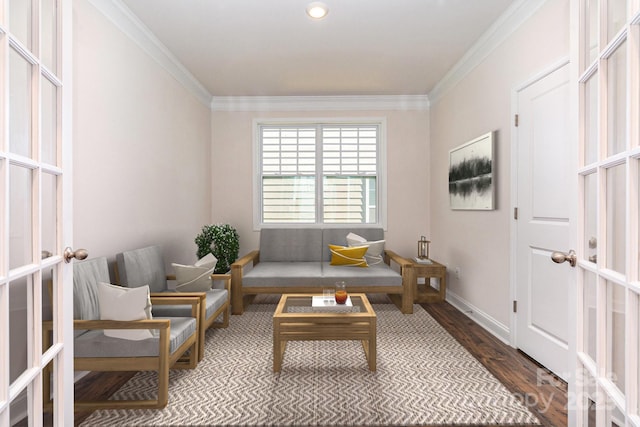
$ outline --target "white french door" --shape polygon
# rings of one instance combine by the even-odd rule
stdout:
[[[29,426],[42,426],[44,417],[53,417],[54,425],[73,425],[73,348],[67,344],[72,333],[72,271],[64,262],[63,245],[71,242],[69,222],[71,203],[70,167],[71,163],[71,0],[0,0],[0,370],[0,426],[7,426],[27,420]],[[47,323],[52,325],[52,339],[48,345],[42,345]],[[48,385],[54,398],[51,406],[43,400],[43,391]],[[44,377],[46,365],[53,366],[53,375]],[[50,406],[47,416],[42,409]]]
[[[578,176],[579,198],[577,288],[576,394],[569,401],[576,404],[576,426],[640,426],[639,364],[640,341],[638,337],[640,326],[639,238],[640,144],[640,0],[573,0],[572,11],[578,22],[579,42],[573,46],[577,52],[579,107],[579,163]]]

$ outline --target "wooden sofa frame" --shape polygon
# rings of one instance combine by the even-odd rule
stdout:
[[[74,330],[111,329],[146,329],[159,331],[158,356],[142,357],[74,357],[74,369],[81,371],[119,372],[128,371],[158,371],[158,390],[156,399],[142,400],[112,400],[74,401],[74,410],[123,409],[160,409],[166,407],[168,400],[169,369],[192,369],[196,367],[198,360],[199,341],[197,331],[193,334],[174,352],[170,354],[170,319],[155,319],[151,320],[122,321],[106,320],[74,320]],[[177,296],[170,297],[152,298],[152,304],[161,305],[184,304],[192,306],[192,315],[196,320],[196,328],[198,328],[201,309],[201,298],[183,295]],[[43,401],[46,409],[51,410],[53,406],[50,390],[51,384],[50,376],[51,364],[44,369],[43,382]],[[51,346],[53,326],[52,321],[44,321],[43,326],[43,345],[45,349]]]

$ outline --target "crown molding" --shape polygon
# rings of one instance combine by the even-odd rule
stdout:
[[[511,35],[537,11],[548,0],[517,0],[505,11],[452,68],[436,85],[428,94],[429,100],[432,105],[438,102],[446,92],[453,88],[469,74],[474,68],[480,64],[503,42]]]
[[[388,110],[413,111],[428,111],[430,103],[427,95],[364,95],[360,96],[212,96],[211,111],[239,112],[262,111],[363,111],[369,110],[374,111]]]
[[[88,0],[91,4],[157,62],[185,88],[195,96],[203,105],[210,107],[212,96],[208,91],[160,41],[135,15],[121,0]]]

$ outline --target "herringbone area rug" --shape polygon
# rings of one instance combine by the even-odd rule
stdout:
[[[308,342],[290,342],[286,350],[282,372],[276,375],[272,371],[272,316],[276,306],[272,304],[252,304],[242,316],[232,316],[228,329],[208,330],[206,338],[205,356],[195,370],[172,371],[170,375],[169,405],[163,410],[100,410],[91,415],[82,426],[130,426],[137,425],[160,426],[176,425],[285,426],[338,426],[345,425],[368,426],[395,426],[451,424],[480,425],[521,424],[539,424],[538,420],[495,378],[477,361],[423,309],[416,304],[414,315],[404,315],[392,304],[373,304],[378,317],[378,347],[377,372],[369,372],[361,343],[348,341]],[[147,397],[156,390],[156,373],[137,373],[114,397]]]

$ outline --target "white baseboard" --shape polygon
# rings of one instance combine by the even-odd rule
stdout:
[[[509,346],[511,346],[510,341],[510,332],[509,327],[499,322],[489,315],[462,298],[453,293],[447,291],[446,297],[446,301],[452,305],[486,330]]]

